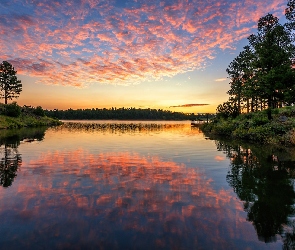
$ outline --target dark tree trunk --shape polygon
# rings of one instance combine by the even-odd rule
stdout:
[[[272,98],[271,95],[268,99],[268,107],[267,111],[268,119],[271,120],[272,120],[272,111],[271,113],[273,106]]]

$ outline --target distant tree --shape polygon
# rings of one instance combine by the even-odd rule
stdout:
[[[17,71],[15,71],[13,66],[8,62],[7,61],[3,61],[0,65],[0,97],[5,99],[5,104],[7,104],[7,99],[12,100],[13,98],[17,98],[22,90],[22,85],[20,80],[18,80],[16,75]]]
[[[172,112],[168,110],[154,109],[146,109],[126,108],[115,108],[105,109],[107,108],[100,109],[96,108],[88,109],[79,109],[75,110],[71,109],[65,110],[44,110],[46,116],[61,119],[111,119],[120,120],[124,119],[129,120],[190,120],[195,119],[196,115],[188,113],[176,112]]]

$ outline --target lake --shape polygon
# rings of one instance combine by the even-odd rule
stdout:
[[[268,147],[242,144],[209,138],[187,122],[127,122],[114,126],[114,121],[110,121],[107,126],[80,126],[68,125],[59,127],[0,131],[1,156],[0,169],[0,249],[248,249],[294,249],[295,243],[294,202],[295,152],[291,149],[276,150]],[[128,127],[130,123],[138,125]]]

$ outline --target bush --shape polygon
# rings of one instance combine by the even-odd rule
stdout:
[[[271,131],[277,135],[283,135],[289,130],[287,126],[284,126],[287,124],[281,124],[283,123],[272,121],[274,122],[270,123]]]
[[[280,109],[278,108],[272,110],[272,114],[277,115],[280,113]]]
[[[264,113],[260,113],[256,114],[253,118],[253,125],[255,126],[259,126],[264,125],[269,123],[268,117],[264,115],[262,114]]]
[[[5,107],[5,115],[12,117],[16,117],[20,116],[21,112],[21,107],[16,104],[18,103],[14,102],[10,104],[6,104]]]
[[[233,131],[233,137],[241,139],[245,139],[245,140],[249,139],[249,136],[248,129],[247,129],[240,127],[238,128],[237,129]]]
[[[5,104],[0,104],[0,115],[3,115],[1,114],[5,115]]]
[[[211,131],[216,134],[223,135],[231,135],[233,130],[235,129],[235,125],[229,121],[221,121],[221,122],[213,127]]]
[[[295,107],[293,106],[286,106],[288,107],[281,108],[279,114],[279,115],[284,116],[291,117],[295,117]]]
[[[34,114],[38,116],[45,116],[45,112],[41,106],[37,106],[33,111],[33,115]]]
[[[214,126],[214,123],[212,122],[208,123],[205,123],[201,125],[201,129],[206,132],[211,132]]]
[[[243,114],[239,117],[242,117],[246,119],[252,119],[255,115],[255,113],[251,112],[253,113],[249,113]]]
[[[251,141],[255,141],[258,142],[263,143],[267,142],[268,138],[271,137],[275,136],[275,133],[272,131],[270,126],[264,125],[266,126],[261,126],[250,128],[249,127],[248,134],[249,138]]]

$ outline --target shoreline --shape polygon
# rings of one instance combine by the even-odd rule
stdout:
[[[25,127],[29,127],[50,126],[55,126],[63,124],[60,120],[58,120],[45,116],[38,116],[26,114],[22,114],[18,117],[13,117],[4,115],[0,115],[0,128],[1,130],[10,129],[17,129]]]
[[[268,119],[266,110],[251,113],[241,114],[234,118],[216,118],[210,122],[202,125],[201,130],[208,135],[216,135],[231,139],[238,139],[246,142],[257,143],[261,145],[269,144],[270,145],[293,147],[295,146],[295,107],[285,107],[272,110],[273,119],[268,121]]]

